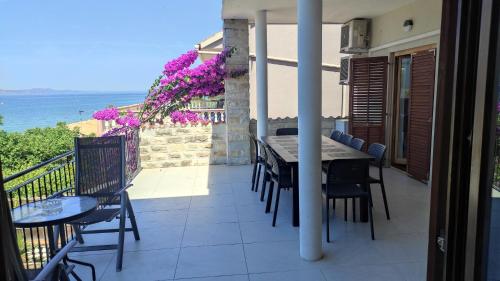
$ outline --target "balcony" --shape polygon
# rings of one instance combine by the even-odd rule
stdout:
[[[379,186],[373,186],[375,235],[376,240],[372,242],[368,223],[352,222],[352,217],[349,209],[348,222],[344,221],[343,202],[338,199],[332,230],[333,243],[327,244],[323,237],[324,258],[318,262],[307,262],[299,256],[299,229],[291,225],[291,192],[282,192],[276,228],[271,227],[272,213],[264,214],[264,203],[259,201],[258,195],[250,190],[251,166],[201,166],[191,167],[142,170],[134,180],[134,187],[129,190],[141,234],[141,240],[136,242],[129,232],[126,237],[123,272],[115,272],[115,252],[96,252],[74,253],[70,256],[95,264],[99,280],[181,280],[185,279],[202,280],[309,280],[381,280],[425,280],[428,233],[430,190],[427,186],[408,177],[398,170],[391,168],[384,171],[392,220],[386,221]],[[102,234],[84,237],[86,244],[116,242],[117,234]],[[76,272],[86,280],[90,277],[90,270],[76,267]]]

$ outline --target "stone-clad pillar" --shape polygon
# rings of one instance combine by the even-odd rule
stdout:
[[[226,59],[226,67],[228,71],[235,70],[247,70],[247,74],[236,78],[225,78],[225,103],[226,125],[227,165],[241,165],[250,163],[250,141],[248,136],[249,130],[250,113],[249,104],[249,77],[248,73],[249,65],[249,45],[248,20],[234,19],[225,19],[223,29],[223,44],[225,48],[235,47],[235,51],[230,58]]]

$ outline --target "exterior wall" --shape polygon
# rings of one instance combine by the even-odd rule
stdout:
[[[226,134],[225,123],[205,126],[191,126],[189,125],[185,127],[169,125],[159,125],[149,128],[141,129],[140,136],[140,158],[142,168],[161,168],[177,166],[192,166],[214,164],[224,164],[226,161],[226,145],[225,140]]]
[[[371,29],[370,44],[372,48],[403,39],[430,32],[440,29],[441,21],[441,11],[442,1],[438,0],[416,0],[415,2],[380,16],[371,19]],[[403,31],[403,22],[408,19],[412,19],[414,24],[412,30],[408,32]]]
[[[225,78],[225,101],[226,123],[227,164],[231,165],[250,164],[250,142],[248,132],[250,118],[249,113],[249,74],[236,78]],[[237,70],[248,69],[249,64],[248,25],[248,20],[224,20],[223,41],[224,47],[229,48],[235,48],[235,52],[226,61],[226,67],[228,71]]]
[[[286,61],[279,62],[275,60],[268,62],[268,93],[269,105],[268,114],[269,118],[274,118],[295,117],[298,113],[298,103],[297,68],[296,64],[297,56],[297,25],[293,24],[286,24],[282,25],[274,24],[269,24],[267,28],[268,36],[268,58],[279,58]],[[322,70],[322,88],[323,92],[322,101],[322,115],[336,117],[342,114],[346,115],[347,99],[347,87],[344,96],[344,109],[342,109],[342,86],[338,85],[339,79],[339,75],[338,70]],[[340,43],[340,25],[332,24],[325,24],[323,27],[323,64],[338,67],[340,63],[340,55],[339,51]],[[255,60],[250,60],[250,118],[256,118],[256,69]],[[255,31],[253,26],[251,26],[249,36],[250,55],[255,55]]]

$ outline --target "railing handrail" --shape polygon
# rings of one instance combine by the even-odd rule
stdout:
[[[70,156],[74,154],[74,151],[69,151],[54,157],[46,161],[40,163],[22,171],[15,174],[7,177],[3,179],[3,183],[5,184],[11,181],[27,174],[31,172],[49,164],[62,158]]]
[[[222,112],[225,110],[222,108],[207,109],[197,108],[191,108],[193,109],[189,109],[190,111],[195,112]]]

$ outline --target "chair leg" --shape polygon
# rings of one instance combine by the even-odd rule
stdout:
[[[274,210],[272,226],[275,227],[276,221],[278,210],[280,195],[280,191],[281,189],[278,185],[277,192],[275,203],[275,207]]]
[[[260,201],[263,202],[264,200],[265,193],[266,189],[267,182],[269,178],[269,175],[267,173],[267,169],[265,169],[264,172],[262,183],[262,188],[260,197]]]
[[[332,208],[334,211],[336,204],[336,199],[332,199]]]
[[[132,228],[133,229],[134,237],[136,241],[140,240],[140,237],[138,229],[134,212],[127,192],[127,210],[130,222],[131,222]]]
[[[326,197],[326,237],[327,243],[330,243],[330,237],[329,214],[329,208],[330,202],[328,197]],[[335,203],[335,199],[333,199],[334,205]]]
[[[258,161],[257,163],[257,159],[255,159],[252,175],[252,185],[251,190],[253,191],[254,189],[256,176]]]
[[[119,234],[118,249],[116,265],[116,271],[118,272],[122,270],[123,257],[124,239],[125,230],[126,208],[126,198],[127,197],[122,194],[121,199],[121,206],[119,222]]]
[[[369,210],[369,216],[371,232],[371,236],[372,240],[375,240],[374,235],[373,217],[372,209],[374,208],[371,206],[371,203],[368,210]],[[370,204],[371,202],[371,198],[369,198]]]
[[[266,205],[265,213],[269,213],[270,211],[274,189],[274,182],[275,181],[271,180],[269,188],[267,200]],[[278,189],[279,191],[279,188]]]
[[[347,213],[348,205],[347,207],[348,201],[346,197],[344,200],[344,220],[347,221]]]
[[[383,198],[384,204],[387,220],[390,220],[390,216],[388,206],[386,195],[385,189],[384,182],[385,181],[381,180],[380,185],[381,185],[381,189]]]
[[[356,222],[356,198],[353,197],[352,200],[352,210],[353,222]]]
[[[261,173],[261,169],[262,165],[259,164],[258,167],[257,176],[255,184],[255,188],[251,190],[255,190],[253,191],[258,192],[260,177]]]

